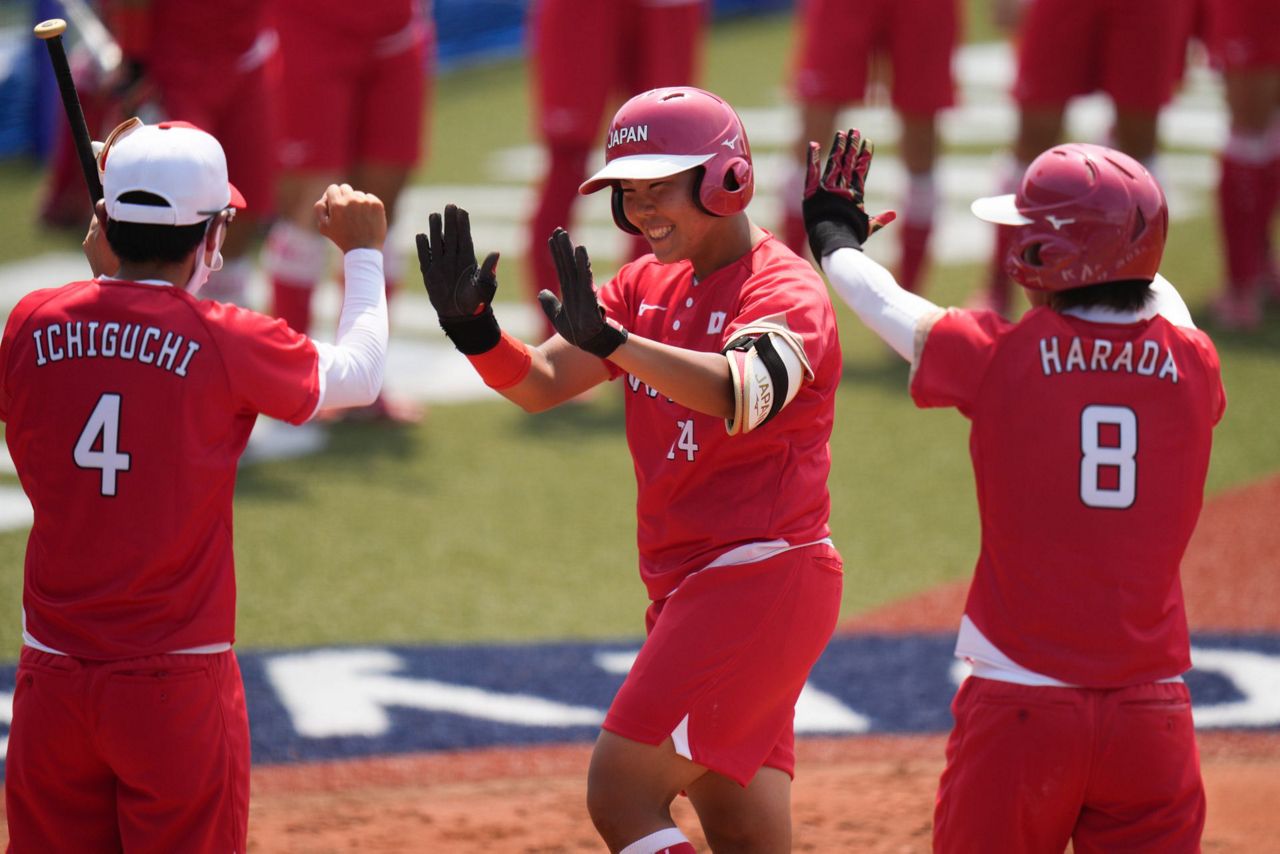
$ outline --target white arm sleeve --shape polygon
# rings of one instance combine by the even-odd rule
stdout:
[[[1153,304],[1156,313],[1164,317],[1174,325],[1192,329],[1196,328],[1186,304],[1174,286],[1158,272],[1151,285],[1151,291],[1154,296]]]
[[[934,315],[941,310],[937,305],[900,287],[889,271],[860,251],[850,248],[841,248],[823,257],[821,266],[834,290],[865,324],[908,362],[914,362],[916,326],[922,318]]]
[[[344,255],[345,290],[335,343],[315,342],[319,356],[320,393],[317,408],[358,406],[372,403],[381,390],[388,342],[388,318],[382,252],[374,249],[355,249]]]

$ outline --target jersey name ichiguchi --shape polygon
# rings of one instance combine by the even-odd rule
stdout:
[[[1201,508],[1213,430],[1226,406],[1217,353],[1209,338],[1198,330],[1175,326],[1162,316],[1130,324],[1096,323],[1038,307],[1014,324],[990,312],[951,310],[939,315],[927,332],[911,383],[912,398],[921,407],[954,406],[971,420],[970,449],[975,474],[982,534],[981,548],[965,611],[987,639],[1021,666],[1074,685],[1107,688],[1174,677],[1190,668],[1189,637],[1178,568]]]
[[[36,291],[23,298],[10,316],[0,346],[0,415],[6,422],[6,441],[35,516],[26,554],[24,601],[25,628],[36,641],[69,655],[98,660],[129,658],[234,641],[235,586],[232,547],[232,502],[237,464],[259,412],[297,424],[310,418],[319,400],[318,356],[314,344],[279,321],[236,306],[198,300],[177,287],[107,279]]]
[[[824,283],[811,266],[770,235],[742,258],[699,281],[687,261],[664,265],[648,255],[625,266],[599,292],[606,313],[633,333],[674,346],[718,353],[746,324],[768,317],[783,318],[787,326],[801,337],[815,376],[777,416],[749,433],[728,436],[724,420],[685,408],[631,375],[623,376],[627,435],[637,477],[638,542],[641,576],[653,601],[666,597],[687,574],[702,568],[727,550],[750,543],[781,540],[795,546],[828,536],[830,451],[828,446],[842,361],[833,310]]]

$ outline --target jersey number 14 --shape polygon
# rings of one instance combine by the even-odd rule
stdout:
[[[73,452],[74,463],[80,468],[101,470],[101,495],[114,497],[117,493],[117,473],[130,470],[130,454],[119,451],[119,434],[121,395],[114,393],[104,393],[100,397],[79,436]]]

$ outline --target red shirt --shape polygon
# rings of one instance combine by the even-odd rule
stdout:
[[[1089,687],[1115,687],[1175,676],[1190,668],[1188,633],[1178,567],[1200,511],[1214,427],[1226,404],[1215,347],[1203,332],[1175,326],[1161,316],[1131,324],[1093,323],[1040,307],[1013,324],[990,312],[948,310],[929,328],[910,388],[919,407],[955,406],[972,421],[970,443],[982,528],[982,545],[965,612],[988,639],[1020,666],[1071,684]]]
[[[28,294],[9,316],[0,350],[0,416],[7,424],[5,439],[35,514],[25,560],[24,611],[28,633],[41,643],[68,654],[89,659],[121,659],[234,641],[235,593],[232,545],[232,503],[237,463],[259,412],[298,424],[311,416],[320,396],[315,344],[280,321],[234,306],[198,300],[176,287],[110,280],[81,282]]]
[[[632,376],[626,376],[626,433],[637,477],[638,542],[641,574],[652,600],[664,599],[684,578],[735,546],[779,539],[796,546],[828,536],[829,498],[826,484],[830,466],[829,444],[841,359],[834,314],[824,283],[812,267],[770,235],[740,259],[698,282],[688,261],[663,266],[651,254],[625,266],[599,293],[607,314],[635,334],[678,347],[718,353],[746,323],[781,313],[792,331],[801,336],[815,376],[773,419],[749,433],[728,436],[724,420],[696,412],[671,401]]]

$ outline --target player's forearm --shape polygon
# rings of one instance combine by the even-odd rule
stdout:
[[[345,288],[336,341],[334,345],[316,344],[321,356],[322,383],[321,406],[330,407],[360,406],[374,402],[382,387],[388,340],[388,322],[382,252],[374,249],[354,249],[344,256]]]
[[[611,354],[610,359],[615,365],[681,405],[702,413],[728,419],[734,415],[733,385],[727,359],[720,353],[695,351],[668,345],[633,334]]]
[[[538,347],[533,347],[503,332],[497,344],[486,352],[466,356],[486,385],[527,411],[533,413],[544,411],[568,400],[608,379],[609,372],[600,359],[569,344],[557,335]]]
[[[859,317],[865,325],[878,335],[908,362],[913,362],[915,331],[920,319],[938,312],[940,307],[927,300],[900,287],[890,272],[858,250],[843,247],[825,256],[822,261],[823,270],[836,293]]]

